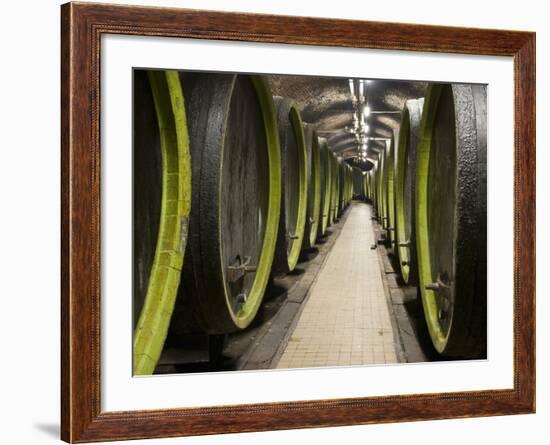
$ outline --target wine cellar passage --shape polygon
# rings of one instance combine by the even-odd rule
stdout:
[[[220,73],[134,69],[133,78],[133,375],[347,366],[486,358],[487,257],[486,162],[487,85],[305,76]]]

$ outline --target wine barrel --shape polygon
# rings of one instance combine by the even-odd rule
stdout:
[[[348,204],[351,203],[351,202],[353,198],[353,184],[352,167],[349,165],[347,165],[348,177]]]
[[[395,166],[395,146],[396,138],[392,137],[389,144],[389,148],[386,153],[387,159],[386,165],[387,169],[386,191],[387,225],[386,229],[387,235],[387,239],[389,243],[390,252],[397,255],[397,249],[395,233],[395,197],[394,188]]]
[[[345,163],[342,158],[338,158],[338,167],[339,183],[340,185],[338,195],[338,214],[340,218],[345,208],[346,184],[345,167]]]
[[[352,167],[353,175],[353,196],[358,199],[361,199],[362,194],[363,182],[362,170],[357,167]]]
[[[320,162],[320,148],[317,133],[312,125],[304,123],[304,132],[306,141],[307,157],[308,187],[308,196],[307,205],[306,224],[303,248],[310,248],[314,246],[317,238],[321,204],[321,185]]]
[[[173,71],[153,71],[135,70],[134,75],[133,139],[134,197],[133,239],[134,249],[134,319],[133,372],[137,375],[152,374],[162,351],[173,311],[180,279],[186,245],[191,197],[191,166],[184,100],[178,73]]]
[[[329,216],[329,224],[332,224],[336,222],[338,203],[337,205],[338,197],[339,182],[338,167],[338,162],[336,156],[331,152],[331,171],[332,175],[331,192],[331,200]]]
[[[347,200],[346,205],[350,204],[353,197],[353,184],[352,169],[350,165],[346,163],[345,165],[346,167],[346,172],[347,192]]]
[[[380,223],[382,228],[386,233],[388,225],[387,202],[387,197],[388,161],[388,157],[387,155],[389,147],[386,146],[380,153],[379,164],[380,169],[379,174],[379,210],[378,214]]]
[[[365,200],[371,201],[372,197],[372,177],[371,170],[367,171],[369,172],[366,172],[367,188]]]
[[[262,301],[271,271],[277,236],[281,203],[281,183],[280,148],[276,114],[270,89],[265,79],[261,76],[247,75],[201,73],[195,77],[188,92],[187,111],[192,163],[193,192],[189,244],[185,259],[183,293],[191,296],[196,318],[202,329],[208,334],[224,334],[246,328],[254,319]]]
[[[486,225],[487,214],[486,205],[486,86],[459,84],[431,84],[428,89],[424,104],[418,148],[416,170],[416,237],[420,287],[425,316],[433,345],[438,352],[446,356],[472,357],[483,355],[486,350],[486,308],[487,304],[486,271],[487,242]]]
[[[415,233],[415,186],[417,149],[424,98],[407,101],[402,111],[399,132],[399,141],[396,152],[396,167],[395,188],[396,210],[396,240],[402,279],[406,284],[417,285],[417,267]]]
[[[380,216],[380,181],[381,159],[381,154],[380,151],[377,155],[376,164],[375,176],[376,190],[376,203],[375,201],[376,217],[377,221],[379,222],[381,221]]]
[[[371,187],[372,188],[371,195],[372,195],[371,200],[372,201],[373,211],[375,212],[377,200],[377,184],[376,180],[377,174],[377,166],[378,162],[376,160],[375,163],[370,171],[372,184]]]
[[[331,154],[326,138],[319,138],[320,156],[320,166],[321,188],[320,223],[318,226],[318,236],[320,237],[324,235],[328,226],[332,183],[331,162]]]
[[[274,103],[276,108],[281,152],[281,204],[278,233],[273,268],[274,274],[283,274],[294,270],[298,261],[304,236],[307,206],[307,175],[306,144],[302,121],[298,107],[289,99],[275,96]]]

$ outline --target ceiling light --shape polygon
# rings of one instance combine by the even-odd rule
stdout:
[[[355,83],[353,79],[349,79],[349,84],[350,92],[352,99],[352,101],[354,101],[356,100],[355,87]]]

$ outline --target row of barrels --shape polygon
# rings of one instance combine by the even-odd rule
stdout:
[[[339,217],[352,199],[353,190],[351,166],[333,154],[326,140],[318,136],[313,126],[302,122],[299,109],[290,99],[272,96],[269,85],[263,76],[135,70],[134,78],[134,374],[153,374],[168,333],[184,331],[194,324],[206,334],[225,334],[246,328],[254,319],[262,302],[270,277],[290,272],[295,268],[302,250],[313,247]]]
[[[402,110],[399,128],[384,149],[378,153],[374,168],[365,174],[363,190],[367,199],[371,201],[384,235],[385,244],[398,263],[403,283],[418,286],[425,319],[433,345],[440,354],[455,357],[479,357],[486,354],[487,261],[486,151],[487,145],[486,122],[486,85],[430,84],[424,99],[408,100]]]

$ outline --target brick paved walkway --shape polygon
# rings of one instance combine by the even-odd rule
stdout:
[[[310,291],[309,297],[297,325],[277,366],[279,368],[291,368],[358,365],[393,363],[397,362],[391,323],[376,250],[369,249],[374,242],[370,206],[363,203],[353,203],[342,231]]]

